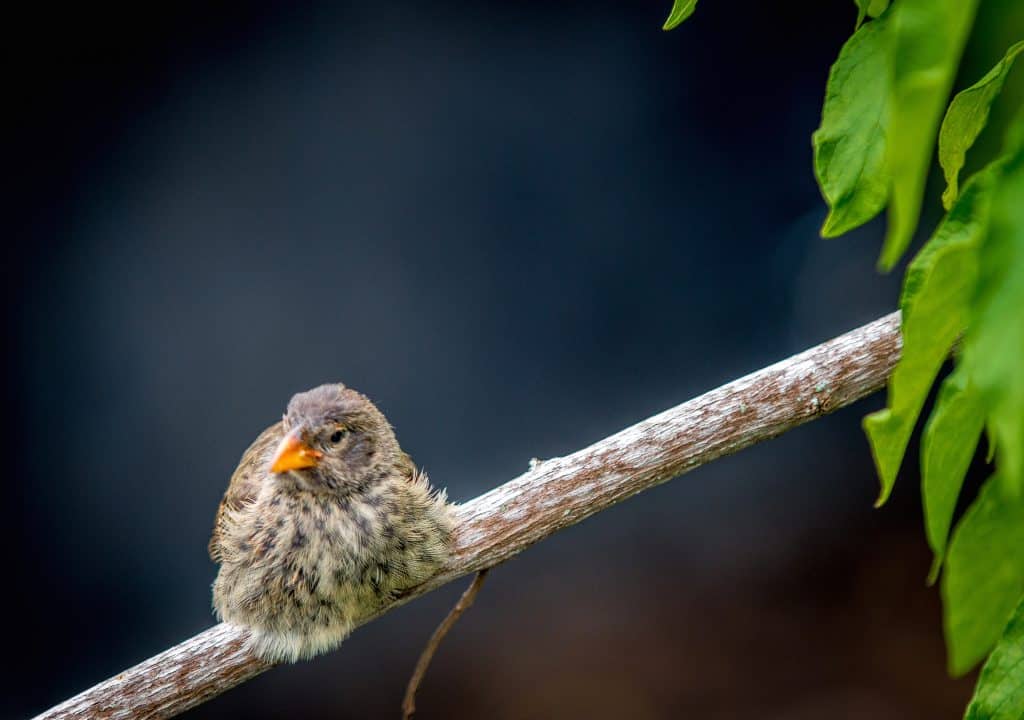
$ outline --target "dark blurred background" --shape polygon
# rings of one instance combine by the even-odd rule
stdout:
[[[181,4],[125,8],[87,5],[11,10],[6,46],[4,332],[6,645],[0,717],[31,715],[211,625],[207,539],[217,503],[241,452],[297,390],[339,379],[373,397],[396,425],[402,443],[456,501],[466,500],[523,472],[530,458],[565,454],[643,417],[884,314],[896,307],[900,277],[875,274],[881,221],[833,242],[816,235],[825,211],[811,172],[810,134],[817,124],[827,70],[855,21],[853,2],[789,3],[705,0],[689,23],[669,34],[659,29],[671,2],[424,2]],[[494,572],[477,605],[444,644],[419,694],[420,717],[473,718],[941,718],[959,718],[973,681],[946,677],[938,591],[924,587],[929,561],[920,519],[915,462],[910,460],[889,506],[873,512],[876,481],[859,420],[883,401],[879,396],[644,494],[537,546]],[[273,671],[189,713],[189,718],[397,717],[403,686],[426,638],[462,589],[452,585],[359,630],[337,653]],[[970,83],[1001,55],[1009,31],[988,4],[964,66]]]

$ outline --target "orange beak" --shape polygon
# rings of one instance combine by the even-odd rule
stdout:
[[[297,432],[293,431],[287,434],[280,443],[271,464],[271,472],[278,473],[316,466],[322,457],[322,453],[313,449],[303,442]]]

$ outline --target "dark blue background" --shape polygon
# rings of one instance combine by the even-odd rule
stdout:
[[[32,714],[208,626],[212,566],[204,550],[216,505],[241,452],[297,390],[339,379],[373,397],[396,426],[404,447],[459,502],[525,471],[529,458],[565,454],[643,417],[884,314],[897,303],[899,278],[874,273],[882,223],[829,242],[816,235],[825,211],[811,172],[810,134],[817,125],[828,66],[854,25],[854,3],[703,2],[686,26],[663,34],[666,2],[175,5],[173,9],[41,9],[13,17],[8,55],[8,234],[4,279],[8,371],[5,376],[7,643],[0,716]],[[887,509],[871,511],[877,485],[858,419],[882,402],[878,397],[645,494],[533,549],[496,571],[476,607],[444,645],[420,692],[421,717],[958,718],[971,684],[945,678],[938,593],[923,586],[929,559],[920,525],[913,461]],[[461,588],[449,587],[362,629],[337,653],[264,676],[192,712],[190,717],[394,717],[418,650]]]

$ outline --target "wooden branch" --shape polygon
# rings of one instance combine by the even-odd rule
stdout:
[[[402,720],[409,720],[416,714],[415,697],[426,671],[441,643],[461,616],[473,605],[490,568],[485,568],[477,573],[456,604],[450,611],[432,635],[420,656],[408,683],[402,706]]]
[[[841,336],[642,421],[571,455],[535,462],[528,472],[460,506],[452,556],[444,570],[426,583],[411,590],[384,612],[455,579],[505,561],[533,544],[631,496],[717,458],[778,435],[805,422],[849,404],[881,388],[897,362],[901,346],[898,313],[893,313]],[[222,623],[99,684],[38,716],[44,720],[170,718],[259,674],[270,667],[242,649],[246,631]]]

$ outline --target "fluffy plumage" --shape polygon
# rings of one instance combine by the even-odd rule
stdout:
[[[251,628],[250,649],[268,661],[296,661],[333,649],[348,635],[357,620],[371,614],[403,590],[429,578],[447,560],[452,528],[452,513],[443,493],[432,490],[426,477],[402,451],[386,418],[366,397],[340,384],[324,385],[293,397],[282,421],[265,430],[244,453],[219,508],[209,548],[211,558],[222,565],[213,586],[213,605],[222,621]],[[270,467],[300,466],[277,472]]]

